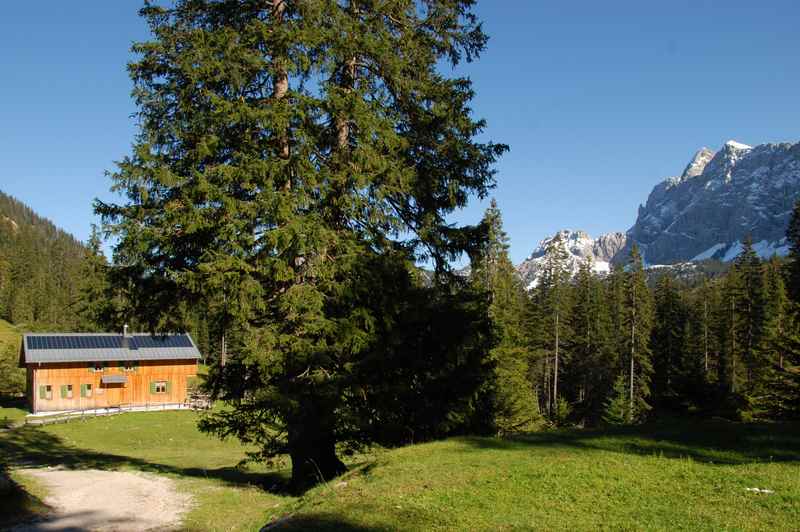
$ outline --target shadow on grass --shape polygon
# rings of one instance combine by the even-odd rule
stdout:
[[[187,477],[215,479],[232,486],[257,486],[274,494],[289,495],[287,478],[280,473],[257,473],[234,467],[223,467],[214,469],[186,468],[152,462],[133,457],[104,453],[72,447],[64,443],[59,437],[34,427],[26,426],[0,434],[0,454],[11,467],[34,467],[57,466],[69,469],[95,469],[110,470],[122,468],[131,468],[147,472],[172,474]]]
[[[328,531],[333,532],[380,532],[394,530],[398,529],[395,527],[380,527],[366,526],[354,523],[338,515],[330,513],[324,513],[307,516],[296,516],[267,525],[262,529],[264,532],[271,531],[278,531],[282,532],[295,531],[307,531],[311,530],[324,532]]]
[[[0,463],[0,529],[5,529],[12,526],[39,520],[50,513],[52,509],[37,497],[29,493],[20,485],[9,479]]]
[[[723,420],[690,421],[663,422],[638,426],[612,427],[600,430],[560,430],[527,434],[504,439],[494,438],[462,438],[471,448],[516,451],[528,450],[532,447],[553,448],[566,447],[641,455],[652,455],[670,458],[690,458],[696,461],[732,465],[756,462],[785,462],[800,461],[800,423],[736,423]]]

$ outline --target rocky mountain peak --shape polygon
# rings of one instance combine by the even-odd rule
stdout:
[[[562,230],[549,237],[542,239],[530,256],[516,267],[526,286],[530,288],[535,287],[544,263],[545,255],[549,246],[556,238],[560,238],[563,243],[568,255],[568,268],[575,274],[582,262],[588,258],[592,260],[594,270],[598,273],[607,273],[610,268],[610,260],[625,246],[626,234],[617,232],[605,234],[595,239],[583,230]]]
[[[673,178],[656,185],[644,206],[640,208],[636,222],[628,232],[628,247],[635,241],[642,250],[648,264],[667,264],[708,258],[733,259],[745,236],[751,236],[760,254],[766,258],[773,253],[784,254],[786,249],[784,237],[793,204],[800,194],[800,143],[765,144],[752,147],[736,141],[729,141],[703,165],[711,151],[698,153],[684,172],[684,176],[701,171],[689,179]]]
[[[747,145],[733,140],[728,140],[725,144],[726,148],[739,151],[748,150],[752,149],[752,146]]]
[[[681,175],[682,180],[694,177],[702,174],[707,164],[711,161],[715,154],[715,152],[706,147],[703,147],[699,150],[698,150]]]

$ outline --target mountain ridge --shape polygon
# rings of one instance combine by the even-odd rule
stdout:
[[[593,238],[582,230],[563,230],[556,233],[566,240],[572,270],[576,270],[579,262],[591,255],[597,273],[604,273],[611,265],[625,262],[634,243],[639,246],[647,265],[682,264],[712,259],[729,262],[738,255],[747,236],[752,238],[756,252],[764,259],[774,255],[785,256],[789,250],[785,233],[794,203],[800,196],[800,142],[767,143],[753,146],[729,139],[717,152],[703,146],[692,157],[679,175],[666,178],[654,186],[644,204],[639,206],[635,223],[625,233],[613,232]],[[527,287],[535,282],[546,245],[554,235],[543,239],[528,257],[516,267]]]

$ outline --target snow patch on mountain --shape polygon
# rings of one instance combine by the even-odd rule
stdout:
[[[730,146],[736,149],[743,150],[749,150],[753,147],[736,141],[734,140],[728,140],[725,144],[726,146]]]
[[[717,243],[712,246],[706,250],[692,258],[691,261],[699,261],[714,258],[716,254],[720,251],[725,249],[729,245],[724,243]]]

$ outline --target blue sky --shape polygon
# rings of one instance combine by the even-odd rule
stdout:
[[[487,138],[511,145],[511,151],[500,161],[495,195],[503,212],[515,263],[525,258],[540,239],[562,228],[584,229],[592,235],[629,228],[651,188],[664,177],[677,174],[701,145],[716,149],[729,138],[750,144],[800,140],[800,33],[800,2],[792,1],[574,1],[481,0],[477,9],[492,40],[481,60],[458,69],[476,84],[475,114],[488,120]],[[131,42],[147,38],[146,26],[137,18],[138,0],[86,0],[71,3],[52,0],[7,3],[0,21],[0,189],[15,196],[78,237],[86,240],[93,219],[92,198],[112,199],[104,172],[129,151],[135,130],[131,115],[135,110],[129,95],[131,86],[125,69]],[[462,222],[477,222],[487,202],[476,202],[453,218]]]

